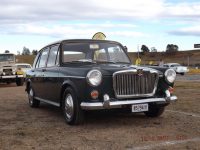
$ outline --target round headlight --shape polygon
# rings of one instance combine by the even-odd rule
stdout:
[[[167,82],[172,83],[175,81],[176,76],[176,72],[172,69],[169,69],[165,71],[165,77],[167,81]]]
[[[87,78],[88,83],[92,86],[96,86],[100,85],[100,84],[102,80],[102,75],[100,71],[98,70],[92,70],[90,71],[89,71],[86,78]]]

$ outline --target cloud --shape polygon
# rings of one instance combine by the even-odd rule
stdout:
[[[148,37],[150,36],[141,32],[131,31],[116,31],[114,32],[109,32],[109,35],[123,37],[137,38],[138,37]]]
[[[53,25],[33,24],[29,24],[25,23],[27,24],[8,25],[10,26],[1,25],[0,28],[1,28],[0,32],[4,34],[8,34],[33,35],[46,36],[50,37],[63,38],[71,38],[69,39],[76,38],[91,38],[91,34],[92,35],[97,32],[102,31],[111,36],[130,37],[146,37],[147,35],[141,32],[134,31],[136,27],[135,25],[129,24],[111,24],[113,23],[91,24],[87,23],[87,24],[82,23],[72,24],[59,24]],[[51,23],[54,24],[56,23]]]
[[[181,18],[192,19],[200,17],[200,2],[188,2],[170,3],[166,0],[150,0],[152,1],[142,0],[138,1],[128,0],[119,1],[113,0],[100,0],[102,1],[90,0],[85,1],[79,0],[50,0],[41,0],[43,1],[35,0],[1,0],[0,10],[0,23],[14,23],[18,22],[22,23],[29,22],[52,21],[62,20],[66,21],[77,20],[118,20],[116,21],[125,20],[148,19],[158,19],[175,17],[176,18]]]
[[[174,3],[166,4],[165,16],[166,15],[168,17],[178,18],[187,19],[198,19],[199,21],[200,13],[200,2],[181,2],[183,3],[172,4]]]
[[[34,22],[32,21],[66,20],[64,21],[75,20],[105,20],[132,20],[138,18],[150,18],[154,17],[158,15],[162,12],[163,8],[163,0],[153,0],[149,1],[143,0],[138,1],[128,0],[121,1],[111,0],[100,0],[102,1],[90,0],[85,1],[79,0],[51,0],[53,1],[45,0],[40,1],[36,0],[28,0],[30,1],[22,0],[2,0],[0,7],[1,12],[0,13],[0,22],[6,22],[14,23],[17,21],[25,22],[28,21]]]
[[[172,35],[185,36],[200,36],[200,26],[191,26],[193,27],[182,28],[178,30],[174,31],[173,31],[167,32]]]
[[[97,31],[104,31],[116,36],[131,37],[146,37],[147,35],[141,32],[137,31],[137,22],[141,20],[158,22],[157,25],[163,20],[172,18],[177,21],[190,20],[193,22],[200,20],[200,2],[183,2],[179,1],[175,3],[169,2],[166,0],[150,0],[152,1],[142,0],[137,1],[131,0],[123,0],[119,1],[113,0],[103,0],[99,1],[93,0],[89,0],[85,1],[81,0],[39,0],[1,0],[0,10],[0,33],[9,34],[27,34],[51,36],[64,37],[71,35],[74,37],[87,37]],[[179,31],[171,31],[170,34],[183,35],[198,35],[198,32],[186,31],[181,30]],[[63,22],[69,24],[63,24],[58,22]],[[54,23],[54,26],[50,25]],[[79,23],[84,22],[86,23]]]

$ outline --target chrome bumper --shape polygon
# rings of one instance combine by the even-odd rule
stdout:
[[[90,110],[105,109],[116,108],[120,108],[125,105],[129,105],[145,103],[158,102],[164,102],[164,103],[175,101],[177,100],[177,97],[175,96],[169,96],[171,97],[163,98],[150,98],[144,99],[130,100],[116,101],[112,101],[108,100],[103,102],[82,102],[81,104],[81,108],[85,110]]]
[[[6,76],[7,75],[3,76],[0,76],[0,79],[10,79],[19,78],[23,78],[25,76],[23,75],[12,75]]]

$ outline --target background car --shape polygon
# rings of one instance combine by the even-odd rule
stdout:
[[[18,70],[15,64],[16,61],[15,56],[14,54],[10,53],[4,53],[0,54],[0,83],[5,83],[9,84],[13,82],[16,82],[17,86],[22,86],[24,82],[24,76],[22,71]]]
[[[32,69],[32,66],[30,64],[26,63],[17,63],[14,65],[16,65],[18,70],[21,70],[25,75],[27,71]]]
[[[179,74],[183,75],[189,71],[189,69],[187,67],[183,66],[179,65],[181,64],[175,63],[169,63],[165,64],[162,66],[170,68],[176,71],[177,74]]]

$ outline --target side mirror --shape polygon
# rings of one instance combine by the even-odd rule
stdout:
[[[128,48],[125,46],[124,45],[124,49],[126,53],[128,52]]]

